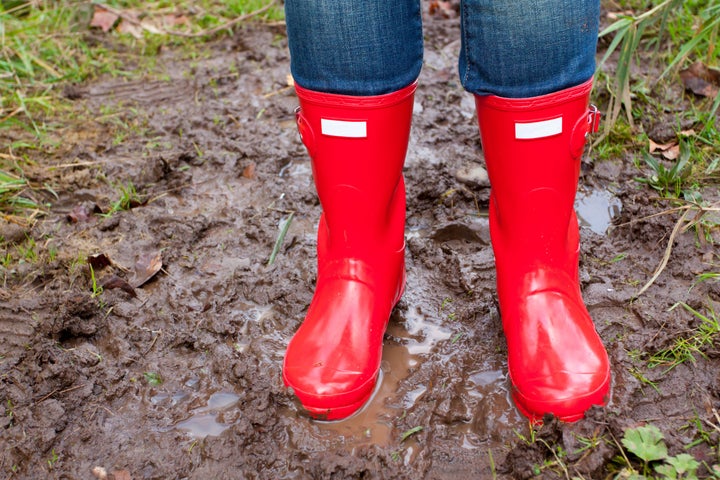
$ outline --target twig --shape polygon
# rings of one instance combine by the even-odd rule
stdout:
[[[609,433],[613,441],[620,451],[621,454],[624,459],[629,467],[632,468],[632,464],[629,460],[625,452],[616,438],[612,432],[612,431],[607,432]]]
[[[154,331],[155,335],[150,346],[147,348],[143,355],[145,355],[150,352],[156,343],[157,340],[160,334],[162,334],[162,330],[159,331],[155,332]]]
[[[628,226],[632,224],[650,219],[656,217],[680,211],[692,209],[697,209],[703,213],[708,212],[715,212],[720,211],[720,204],[715,203],[710,206],[703,206],[694,202],[687,202],[686,204],[678,207],[676,207],[642,217],[636,218],[626,222],[614,226],[614,228],[618,228]],[[682,201],[680,199],[672,198],[655,198],[652,200]]]
[[[59,391],[56,389],[51,392],[34,403],[38,404],[41,403],[49,398],[55,394],[62,394],[70,392],[86,386],[88,384],[82,384]]]
[[[4,122],[8,120],[18,114],[25,110],[24,109],[23,107],[19,107],[13,111],[9,114],[3,118],[0,119],[0,123]]]
[[[30,1],[26,2],[24,2],[16,6],[11,8],[4,11],[5,14],[11,14],[19,11],[23,9],[28,8],[32,6]]]
[[[634,295],[634,299],[638,298],[643,293],[655,282],[666,266],[669,260],[675,238],[682,228],[688,215],[692,210],[687,208],[680,218],[676,223],[670,235],[663,259],[658,266],[650,280]]]
[[[53,169],[64,168],[71,168],[76,167],[89,166],[94,165],[102,163],[98,161],[88,161],[86,162],[79,162],[54,165],[47,167],[51,170]]]
[[[228,114],[228,117],[235,123],[237,127],[241,128],[242,126],[242,125],[237,118],[230,114]]]
[[[293,88],[293,85],[289,85],[287,86],[282,88],[266,94],[262,96],[265,99],[270,98],[274,96],[285,92]]]

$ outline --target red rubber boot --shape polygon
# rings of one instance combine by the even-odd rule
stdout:
[[[315,292],[305,319],[288,345],[283,366],[283,379],[312,417],[327,420],[346,418],[360,409],[373,393],[380,367],[383,337],[391,311],[402,295],[405,281],[404,255],[405,193],[402,171],[408,143],[416,83],[387,95],[363,97],[318,93],[296,86],[300,106],[297,117],[299,131],[311,157],[315,184],[323,211],[318,228],[318,273]]]
[[[498,295],[503,326],[507,342],[509,372],[516,406],[531,419],[538,422],[548,412],[567,422],[579,420],[592,405],[605,405],[609,391],[610,374],[608,357],[582,299],[578,280],[579,234],[574,202],[579,177],[580,159],[587,134],[596,127],[598,114],[588,109],[592,79],[581,85],[548,95],[524,99],[510,99],[493,96],[475,96],[483,149],[491,185],[490,206],[490,233],[496,261]]]

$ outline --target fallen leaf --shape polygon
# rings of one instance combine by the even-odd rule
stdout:
[[[119,288],[127,293],[132,297],[138,297],[134,289],[128,282],[121,278],[116,275],[112,275],[101,282],[102,288],[106,290]]]
[[[662,152],[662,156],[668,160],[675,160],[679,157],[680,153],[680,149],[679,145],[673,145],[673,146]]]
[[[118,20],[119,16],[106,10],[99,6],[95,6],[93,16],[90,23],[90,27],[102,28],[103,32],[107,32],[111,30]]]
[[[655,142],[651,139],[649,139],[649,153],[653,153],[656,151],[661,151],[661,152],[665,151],[678,144],[676,142],[672,142],[664,144],[659,144]]]
[[[696,95],[711,98],[715,98],[718,94],[720,83],[720,71],[711,69],[701,62],[696,62],[688,68],[680,72],[680,76],[683,82],[685,89],[691,91]]]
[[[162,22],[165,27],[170,27],[184,25],[189,25],[190,23],[189,18],[184,15],[168,14],[170,15],[166,15],[162,18]]]
[[[243,169],[242,176],[249,179],[253,179],[257,177],[255,173],[256,166],[254,162],[252,162]]]
[[[87,258],[88,262],[94,270],[100,270],[105,267],[112,265],[112,262],[108,256],[103,253],[93,255],[89,255]]]
[[[153,253],[141,255],[134,265],[134,276],[131,283],[136,288],[140,287],[155,275],[163,266],[162,261],[161,252],[158,251]]]
[[[149,21],[143,21],[140,26],[145,30],[151,33],[156,34],[166,34],[167,32],[160,27]]]
[[[138,24],[122,19],[117,28],[117,32],[125,34],[129,34],[138,39],[142,39],[143,35],[143,28]]]

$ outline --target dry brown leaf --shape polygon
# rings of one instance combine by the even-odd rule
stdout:
[[[680,149],[679,145],[673,145],[673,146],[662,152],[662,156],[668,160],[675,160],[679,157],[680,153]]]
[[[95,270],[100,270],[105,267],[112,265],[112,261],[107,255],[103,253],[92,255],[88,255],[87,260],[91,267]]]
[[[655,142],[651,139],[649,139],[649,153],[653,153],[657,151],[665,151],[671,148],[672,147],[677,145],[677,143],[676,142],[672,142],[664,144],[659,144]]]
[[[165,34],[168,32],[154,23],[149,21],[143,21],[140,25],[142,29],[154,34]]]
[[[93,16],[90,23],[90,27],[101,28],[105,32],[110,31],[119,19],[119,15],[109,12],[101,7],[99,6],[95,6]]]
[[[190,19],[184,15],[169,14],[162,17],[162,23],[164,27],[173,27],[183,25],[190,25]]]
[[[715,98],[718,94],[720,83],[720,71],[711,69],[701,62],[696,62],[688,68],[680,72],[680,76],[683,82],[685,89],[691,91],[696,95],[711,98]]]
[[[256,166],[254,162],[252,162],[243,169],[242,176],[249,179],[253,179],[256,178]]]
[[[116,30],[120,33],[129,34],[138,39],[141,39],[143,36],[143,28],[138,24],[122,19],[118,26]]]
[[[134,265],[134,276],[131,283],[135,288],[140,287],[153,277],[162,267],[162,255],[160,251],[152,253],[141,255]]]
[[[101,286],[105,289],[120,289],[126,292],[132,297],[138,297],[134,289],[128,282],[121,278],[116,275],[112,275],[101,282]]]

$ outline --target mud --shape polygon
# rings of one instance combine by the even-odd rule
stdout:
[[[93,479],[93,467],[103,467],[117,478],[151,479],[190,478],[500,478],[564,477],[549,446],[563,446],[566,471],[590,478],[607,477],[624,428],[650,422],[661,428],[673,455],[700,437],[700,425],[712,436],[688,450],[711,466],[718,435],[704,421],[717,422],[712,412],[720,406],[717,342],[673,369],[647,367],[647,354],[659,351],[698,325],[699,319],[673,304],[683,302],[702,312],[719,301],[717,282],[696,282],[698,273],[717,271],[717,251],[690,231],[677,236],[667,268],[645,295],[632,299],[659,263],[678,215],[649,216],[667,208],[632,178],[639,175],[630,156],[597,162],[591,150],[584,158],[578,207],[582,225],[581,278],[585,300],[612,359],[613,387],[610,404],[571,426],[548,419],[533,443],[529,426],[510,400],[505,348],[494,288],[494,266],[486,212],[489,194],[471,96],[463,91],[455,75],[459,33],[456,19],[426,14],[426,59],[416,99],[412,136],[405,171],[408,196],[406,293],[393,313],[385,340],[381,380],[371,403],[358,415],[344,422],[324,423],[305,418],[283,387],[280,369],[285,346],[302,320],[312,295],[315,272],[315,230],[320,208],[313,189],[310,166],[294,126],[295,95],[287,85],[289,62],[283,26],[245,25],[233,36],[208,45],[207,57],[191,61],[168,49],[159,55],[158,71],[138,79],[106,79],[69,89],[79,122],[60,128],[57,146],[46,155],[30,152],[45,167],[32,173],[35,184],[49,183],[57,193],[49,213],[30,230],[3,225],[4,251],[14,252],[32,237],[44,261],[15,263],[4,271],[0,324],[3,343],[0,359],[0,478]],[[140,288],[112,288],[112,276],[131,282],[137,260],[160,253],[163,268]],[[119,198],[119,185],[134,184],[141,200],[132,208],[103,216]],[[113,263],[93,271],[103,292],[94,291],[85,256],[104,253]],[[281,228],[292,212],[292,221],[273,265],[267,265]],[[581,449],[586,438],[602,438],[594,449]],[[121,123],[133,132],[124,138],[117,135]]]

